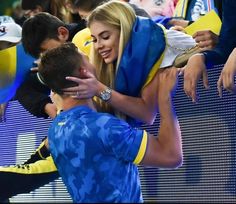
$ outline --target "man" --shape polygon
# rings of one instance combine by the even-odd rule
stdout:
[[[22,28],[22,42],[25,49],[29,54],[37,58],[38,58],[40,54],[49,48],[56,46],[67,41],[71,41],[74,36],[78,31],[82,30],[85,26],[84,21],[77,25],[64,23],[56,17],[52,15],[43,12],[36,15],[31,18],[27,19]],[[41,86],[36,78],[36,74],[32,73],[28,80],[21,86],[17,92],[16,98],[28,111],[34,115],[39,117],[43,117],[47,118],[48,116],[52,118],[56,116],[56,110],[48,96],[49,92],[47,88]],[[35,100],[31,101],[32,96]],[[45,92],[47,94],[41,94]]]
[[[182,151],[180,127],[173,107],[171,93],[175,87],[178,73],[176,69],[161,71],[158,74],[158,101],[161,119],[159,133],[157,138],[149,134],[145,131],[132,128],[125,122],[109,114],[96,112],[92,99],[85,99],[79,100],[63,94],[63,89],[77,84],[66,81],[66,76],[84,77],[82,69],[91,69],[91,65],[86,57],[78,52],[77,48],[71,43],[67,43],[58,47],[48,51],[42,56],[39,68],[39,75],[42,81],[48,85],[53,91],[53,99],[58,108],[64,110],[54,120],[49,130],[49,147],[59,172],[74,202],[143,202],[140,187],[140,182],[137,168],[134,164],[138,164],[166,168],[178,168],[182,163]]]

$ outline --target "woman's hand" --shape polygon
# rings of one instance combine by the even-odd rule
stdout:
[[[69,95],[75,98],[82,99],[92,98],[94,96],[98,96],[102,89],[103,90],[105,86],[100,82],[97,79],[92,72],[85,70],[83,72],[83,78],[72,77],[70,76],[66,77],[66,79],[77,83],[79,85],[74,87],[66,88],[64,90],[64,94]]]

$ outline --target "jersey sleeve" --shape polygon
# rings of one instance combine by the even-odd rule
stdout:
[[[116,157],[121,160],[128,162],[132,162],[135,164],[139,164],[142,160],[145,154],[147,146],[148,136],[147,132],[144,130],[142,130],[135,128],[130,127],[127,123],[118,119],[113,119],[113,120],[109,122],[109,131],[107,135],[107,137],[105,141],[106,145],[111,149],[111,151],[114,155]]]

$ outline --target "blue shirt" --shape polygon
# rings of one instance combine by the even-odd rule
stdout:
[[[109,114],[103,113],[98,113],[85,106],[78,106],[64,112],[55,118],[49,130],[49,144],[52,156],[60,174],[74,202],[143,202],[141,193],[139,176],[137,167],[134,163],[138,164],[143,158],[147,144],[147,134],[145,131],[132,128],[125,122]]]
[[[219,37],[219,41],[215,48],[212,50],[206,51],[204,52],[205,58],[205,60],[207,67],[212,67],[212,65],[221,64],[225,63],[233,49],[236,47],[236,36],[235,38],[236,32],[236,12],[235,14],[236,8],[236,1],[234,0],[223,0],[222,3],[223,3],[222,8],[222,25]]]

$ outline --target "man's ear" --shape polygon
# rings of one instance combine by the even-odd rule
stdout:
[[[63,26],[60,26],[58,29],[58,37],[60,41],[65,42],[68,40],[69,36],[69,30]]]

